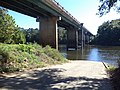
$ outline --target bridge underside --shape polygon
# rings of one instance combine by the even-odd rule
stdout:
[[[0,6],[2,6],[4,7],[15,11],[38,19],[36,20],[40,23],[39,28],[40,28],[39,33],[39,39],[40,37],[39,43],[43,46],[49,45],[53,47],[54,48],[58,49],[58,31],[57,27],[60,26],[67,28],[67,40],[68,38],[67,44],[67,48],[73,48],[77,49],[78,47],[78,43],[79,43],[81,39],[80,38],[82,37],[81,34],[78,29],[80,27],[79,23],[75,24],[77,23],[69,17],[67,16],[69,15],[65,14],[66,13],[60,10],[62,9],[58,9],[58,11],[52,8],[54,5],[51,4],[51,8],[50,5],[45,4],[46,0],[0,0]],[[59,18],[60,17],[63,19],[59,20]],[[89,37],[90,36],[86,37],[89,38]]]
[[[45,8],[45,5],[41,3],[41,0],[39,0],[39,2],[38,4],[37,2],[38,0],[0,0],[0,6],[3,6],[4,7],[12,10],[18,12],[32,17],[37,18],[37,16],[46,17],[53,16],[53,14],[49,12],[47,12],[44,8],[48,9],[49,10],[46,6]],[[38,5],[39,4],[39,7]]]

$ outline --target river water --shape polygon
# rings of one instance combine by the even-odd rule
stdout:
[[[77,49],[79,50],[72,50],[72,49],[68,51],[67,52],[66,47],[65,45],[61,45],[59,48],[59,50],[64,56],[65,57],[70,60],[81,60],[96,61],[105,62],[112,65],[117,66],[117,61],[120,60],[120,46],[85,46],[82,50],[82,48]]]

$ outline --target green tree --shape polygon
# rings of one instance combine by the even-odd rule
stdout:
[[[39,43],[39,29],[35,28],[37,29],[30,28],[28,29],[23,29],[24,35],[25,33],[26,42],[30,42],[34,43],[35,42]]]
[[[25,41],[25,37],[23,33],[22,34],[22,30],[21,32],[19,28],[15,23],[15,19],[14,21],[13,17],[8,14],[8,10],[4,8],[0,7],[0,42],[3,43],[10,43],[8,44],[13,43],[24,43]]]
[[[96,38],[94,40],[94,44],[103,45],[120,45],[120,27],[119,23],[120,25],[120,20],[112,20],[111,22],[109,21],[105,22],[100,26],[99,26]]]
[[[99,12],[97,14],[101,16],[102,16],[107,13],[109,13],[112,7],[118,12],[120,12],[120,0],[98,0],[100,1],[99,10],[98,8]]]
[[[60,44],[65,44],[67,41],[67,30],[64,29],[66,28],[58,27],[58,40]]]

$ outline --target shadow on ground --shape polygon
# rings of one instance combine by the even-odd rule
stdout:
[[[69,90],[109,90],[109,86],[105,87],[105,86],[110,83],[108,83],[109,80],[105,78],[103,79],[96,79],[84,77],[64,77],[57,74],[64,71],[63,69],[59,69],[55,68],[57,69],[46,69],[41,71],[35,70],[35,71],[31,73],[30,72],[28,77],[24,76],[19,76],[19,75],[15,77],[10,77],[0,76],[0,88],[2,89],[6,88],[4,89],[22,89],[26,90],[31,89],[48,90],[62,90],[60,89]],[[105,89],[106,88],[108,89]]]

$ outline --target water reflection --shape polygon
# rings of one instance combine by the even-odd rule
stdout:
[[[98,48],[94,48],[90,50],[88,54],[87,60],[92,60],[97,61],[101,60],[100,53],[98,52]]]
[[[81,48],[78,50],[77,51],[73,50],[67,51],[65,46],[61,46],[63,47],[60,46],[60,52],[68,59],[73,60],[84,60],[97,61],[101,61],[109,63],[110,61],[110,63],[114,63],[118,61],[116,60],[120,60],[120,47],[109,47],[95,46],[87,46],[82,49]]]

